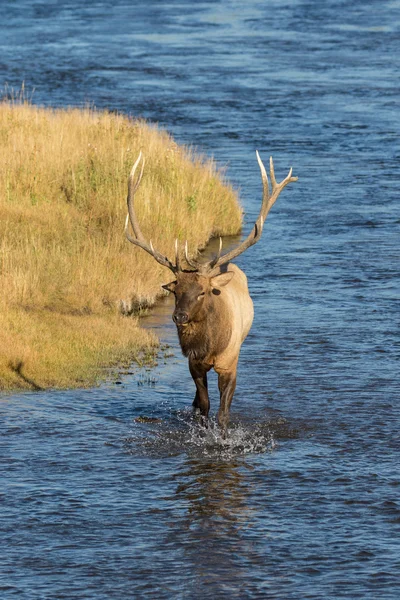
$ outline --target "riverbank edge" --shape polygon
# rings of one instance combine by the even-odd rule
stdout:
[[[139,326],[138,315],[142,309],[151,310],[163,296],[160,285],[171,280],[171,274],[138,248],[134,248],[124,239],[123,228],[127,177],[134,157],[142,149],[150,166],[143,197],[157,196],[157,210],[172,217],[163,221],[154,244],[169,256],[175,238],[190,240],[191,257],[217,235],[234,235],[241,231],[242,213],[236,194],[210,160],[195,153],[192,149],[177,145],[170,135],[152,125],[123,116],[87,109],[54,109],[3,103],[0,110],[3,139],[9,143],[4,152],[6,181],[2,182],[0,241],[1,260],[0,282],[5,292],[0,307],[0,391],[7,392],[26,390],[67,389],[93,387],[113,377],[131,365],[155,367],[160,344],[154,333]],[[107,229],[108,244],[103,262],[93,266],[104,280],[104,291],[98,283],[96,291],[100,298],[79,293],[89,284],[64,292],[63,285],[69,280],[69,288],[74,288],[74,267],[63,272],[62,261],[54,262],[49,247],[56,248],[57,239],[53,237],[54,219],[48,217],[55,208],[57,220],[69,219],[72,230],[76,213],[98,245],[89,258],[102,253],[102,218],[116,224],[111,234]],[[58,165],[56,173],[48,156],[44,161],[42,155],[57,154],[53,133],[58,126],[62,126],[63,154],[67,159],[68,167]],[[102,166],[108,174],[112,169],[108,162],[112,160],[110,148],[116,152],[119,169],[109,191],[102,182]],[[112,290],[109,285],[110,273],[115,274],[109,263],[119,261],[118,251],[126,269]],[[28,273],[31,247],[35,248],[35,261],[40,263],[40,254],[47,254],[47,258],[34,274],[39,284],[34,289],[32,273]],[[53,185],[56,195],[38,185],[39,181],[57,177],[61,172],[61,181]],[[75,162],[76,148],[68,155],[68,145],[80,144],[79,172]],[[42,271],[47,270],[53,274],[51,285],[52,296],[46,297],[48,283]],[[154,231],[151,214],[144,217],[143,231]],[[84,240],[79,239],[81,256],[87,252]],[[100,225],[96,229],[96,210],[101,211]],[[71,195],[77,187],[77,172],[81,178],[78,193]],[[101,147],[101,129],[105,132],[104,148]],[[114,205],[103,201],[105,197],[112,196]],[[168,237],[169,246],[165,249],[162,240]],[[20,289],[16,289],[20,278],[25,278]],[[118,138],[118,145],[113,138],[113,126]],[[119,165],[122,146],[124,161]],[[83,267],[89,274],[92,264]],[[47,247],[42,241],[48,237],[50,241]],[[43,142],[41,128],[46,132]],[[85,192],[93,199],[88,202]],[[66,179],[70,173],[73,183]],[[115,255],[110,258],[111,246]]]

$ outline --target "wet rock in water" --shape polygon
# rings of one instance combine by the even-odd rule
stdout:
[[[136,422],[141,423],[161,423],[162,421],[162,419],[153,417],[141,416],[134,418],[135,423]]]

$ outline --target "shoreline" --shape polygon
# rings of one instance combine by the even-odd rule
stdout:
[[[53,109],[3,102],[0,106],[0,124],[5,142],[0,159],[5,166],[0,179],[0,285],[4,291],[0,303],[0,391],[86,388],[96,385],[110,377],[109,371],[131,364],[154,364],[159,342],[154,334],[138,326],[137,307],[154,307],[160,297],[160,286],[168,278],[165,269],[139,248],[133,248],[125,238],[123,228],[128,174],[140,149],[146,155],[146,168],[136,202],[142,229],[164,255],[171,256],[175,239],[188,240],[190,253],[194,255],[216,236],[238,234],[242,224],[242,213],[236,194],[212,161],[176,143],[167,133],[143,122],[119,115],[85,109]]]

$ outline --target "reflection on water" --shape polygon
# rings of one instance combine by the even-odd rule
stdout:
[[[0,598],[90,600],[133,598],[232,599],[398,600],[400,593],[399,410],[398,345],[399,233],[398,61],[400,54],[399,19],[397,2],[281,1],[149,2],[27,2],[5,2],[0,24],[1,74],[11,86],[35,88],[34,99],[46,105],[80,105],[88,103],[150,118],[173,133],[179,142],[194,144],[225,167],[230,181],[240,189],[245,213],[245,234],[258,213],[262,190],[255,149],[266,159],[272,153],[278,180],[291,165],[300,182],[283,192],[268,218],[261,241],[236,261],[246,272],[255,306],[255,323],[242,348],[228,439],[222,440],[215,426],[204,432],[191,420],[190,409],[195,391],[171,321],[173,298],[167,298],[142,322],[155,329],[166,345],[153,372],[127,374],[118,386],[111,382],[96,390],[21,394],[0,399],[0,444],[2,487]],[[217,381],[210,376],[211,415],[218,410]]]
[[[203,526],[208,529],[214,528],[216,536],[223,532],[225,528],[240,529],[240,524],[247,521],[249,517],[249,510],[246,504],[246,487],[247,481],[239,471],[244,465],[237,461],[229,462],[224,461],[218,462],[214,461],[206,462],[193,458],[186,462],[183,469],[174,477],[179,480],[176,492],[176,497],[184,502],[187,506],[188,519],[187,528],[193,531],[200,531]]]
[[[180,541],[183,547],[186,561],[191,564],[199,585],[206,579],[208,588],[217,592],[220,588],[231,591],[236,598],[241,583],[250,575],[246,563],[252,555],[251,542],[246,541],[241,532],[251,525],[251,508],[248,504],[248,489],[249,481],[246,475],[246,464],[238,461],[226,462],[205,462],[194,458],[185,462],[180,472],[176,474],[177,490],[171,499],[186,507],[186,514],[181,517],[178,531],[184,532]],[[166,537],[166,543],[177,536],[175,526]]]

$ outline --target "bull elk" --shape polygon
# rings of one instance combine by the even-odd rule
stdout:
[[[266,217],[284,187],[299,178],[292,176],[292,169],[281,183],[276,182],[272,157],[270,159],[270,175],[272,190],[270,194],[267,173],[258,153],[256,154],[261,173],[263,188],[262,205],[257,219],[249,235],[236,247],[221,255],[222,243],[221,237],[217,255],[206,263],[189,258],[187,241],[185,245],[184,252],[188,269],[182,269],[181,264],[178,240],[175,241],[175,261],[173,262],[154,248],[150,239],[148,243],[141,231],[134,209],[133,198],[140,184],[144,168],[141,151],[129,175],[127,200],[128,210],[125,226],[125,234],[129,241],[149,253],[157,262],[171,270],[175,276],[175,280],[161,287],[175,295],[175,308],[172,316],[177,328],[180,345],[184,356],[188,357],[189,369],[196,387],[196,392],[193,404],[195,411],[200,413],[203,424],[207,424],[210,405],[207,387],[207,373],[212,367],[217,372],[220,397],[220,405],[218,413],[218,422],[224,433],[228,423],[230,406],[236,386],[237,366],[241,346],[251,327],[253,319],[253,305],[248,289],[246,276],[243,271],[230,262],[260,239]],[[142,163],[139,176],[135,182],[135,174],[141,159]],[[132,228],[134,236],[129,232],[129,221]]]

